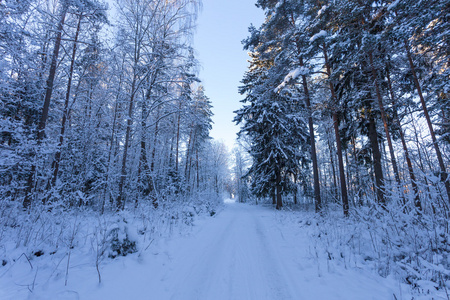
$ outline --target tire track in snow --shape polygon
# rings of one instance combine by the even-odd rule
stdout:
[[[178,258],[175,260],[167,279],[166,291],[170,295],[167,299],[205,299],[204,294],[211,285],[211,280],[217,280],[215,274],[217,274],[217,264],[216,260],[221,257],[223,245],[232,232],[235,216],[227,216],[228,222],[223,226],[219,226],[215,221],[210,228],[205,228],[196,236],[191,240],[189,240],[186,246],[177,253]]]
[[[182,243],[177,242],[178,249],[171,251],[173,260],[164,266],[165,274],[152,274],[148,289],[152,295],[157,295],[153,299],[193,300],[198,299],[231,300],[235,299],[264,300],[314,299],[345,300],[376,299],[391,299],[395,288],[386,283],[380,287],[380,277],[371,273],[356,269],[346,269],[337,262],[329,262],[325,256],[313,260],[310,253],[311,241],[307,231],[294,224],[281,222],[276,217],[286,217],[285,212],[278,212],[266,207],[253,206],[240,204],[230,204],[216,217],[201,225],[200,230]],[[317,266],[329,263],[334,265],[331,271],[318,273]]]
[[[290,281],[280,269],[277,249],[273,244],[272,237],[267,236],[268,232],[261,215],[265,211],[258,208],[237,204],[232,204],[211,223],[209,227],[199,233],[181,250],[174,256],[179,258],[174,260],[169,273],[165,275],[164,284],[166,284],[165,292],[168,293],[168,299],[300,299],[291,295],[292,290],[285,283]]]

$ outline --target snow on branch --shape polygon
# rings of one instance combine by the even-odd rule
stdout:
[[[397,0],[395,1],[388,6],[387,10],[390,11],[396,8],[397,5],[399,4],[400,0]]]
[[[318,17],[322,15],[329,6],[327,5],[325,5],[318,11],[317,15]]]
[[[290,80],[294,80],[299,76],[303,75],[307,75],[309,72],[309,70],[307,68],[303,67],[299,67],[289,72],[286,76],[281,84],[274,89],[274,92],[277,93],[285,87],[287,83],[289,83]]]
[[[312,43],[313,42],[317,39],[321,37],[325,37],[327,36],[327,32],[323,30],[321,30],[321,31],[311,37],[309,41]]]

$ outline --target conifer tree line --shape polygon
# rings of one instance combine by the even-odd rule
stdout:
[[[106,209],[121,210],[127,205],[133,206],[145,201],[157,207],[168,200],[203,192],[220,193],[225,178],[217,166],[221,147],[209,139],[212,121],[211,103],[196,75],[198,66],[191,44],[196,18],[201,3],[196,0],[116,0],[110,9],[105,3],[94,0],[27,0],[23,1],[3,0],[0,4],[0,158],[0,196],[3,201],[19,202],[24,209],[41,205],[90,206],[102,211]]]
[[[397,0],[393,1],[325,0],[260,0],[255,4],[265,12],[265,20],[259,28],[249,27],[250,36],[242,42],[250,57],[250,65],[242,81],[243,107],[236,112],[235,122],[241,125],[240,137],[246,140],[251,162],[245,177],[254,196],[271,198],[278,209],[282,207],[282,195],[292,195],[295,202],[299,193],[314,200],[316,211],[321,211],[324,205],[339,203],[346,216],[350,208],[373,203],[386,210],[395,205],[405,212],[448,212],[450,202],[450,180],[448,175],[450,159],[450,1]]]

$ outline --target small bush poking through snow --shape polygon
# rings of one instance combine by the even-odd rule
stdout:
[[[110,251],[108,257],[112,258],[116,258],[118,256],[126,256],[133,253],[137,252],[136,241],[130,239],[130,236],[128,232],[128,228],[125,221],[117,223],[117,227],[111,229],[109,234],[110,240]]]

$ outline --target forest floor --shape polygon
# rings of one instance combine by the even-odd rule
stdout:
[[[392,277],[383,278],[367,265],[353,262],[351,266],[338,259],[330,259],[310,235],[309,229],[315,225],[302,219],[291,211],[277,211],[268,207],[243,204],[226,201],[224,208],[214,216],[196,220],[194,226],[186,232],[158,240],[143,252],[117,258],[101,265],[102,284],[98,283],[97,271],[93,266],[73,257],[66,287],[63,275],[53,276],[44,283],[34,286],[32,290],[24,284],[32,279],[30,274],[21,279],[19,271],[0,275],[0,299],[212,299],[349,299],[413,299],[408,287]]]

